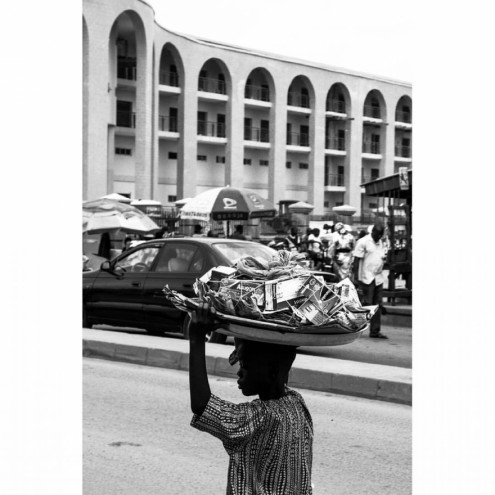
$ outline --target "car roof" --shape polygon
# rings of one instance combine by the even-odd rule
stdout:
[[[235,239],[214,237],[194,237],[191,236],[187,237],[173,237],[154,239],[145,242],[147,243],[156,242],[181,242],[185,240],[197,242],[203,244],[211,244],[220,242],[223,243],[233,243],[260,244],[259,242],[246,240]],[[144,243],[139,245],[143,246]]]

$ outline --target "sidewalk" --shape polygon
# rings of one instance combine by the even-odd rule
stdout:
[[[338,359],[298,353],[290,377],[289,386],[332,393],[356,396],[411,405],[412,401],[412,372],[411,368],[361,362],[348,359]],[[187,340],[165,338],[93,329],[83,329],[83,356],[186,371],[188,370],[188,358],[189,344]],[[212,375],[236,378],[236,368],[228,364],[228,357],[232,351],[232,346],[209,343],[206,347],[208,372]],[[360,340],[365,347],[378,343],[365,337]],[[355,343],[344,346],[335,346],[335,353],[350,347]],[[400,329],[405,332],[411,329]]]

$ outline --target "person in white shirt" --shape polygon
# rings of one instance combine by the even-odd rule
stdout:
[[[315,270],[319,270],[323,264],[323,260],[322,241],[320,238],[320,231],[318,228],[314,228],[308,236],[308,253],[311,260],[313,261]]]
[[[384,232],[384,227],[381,223],[377,223],[372,228],[371,233],[359,239],[354,250],[354,262],[353,267],[354,279],[358,281],[362,294],[362,303],[364,306],[373,305],[378,305],[378,309],[370,323],[370,338],[374,338],[387,339],[388,337],[381,332],[381,308],[384,277],[383,272],[383,267],[386,256],[386,247],[382,239]]]

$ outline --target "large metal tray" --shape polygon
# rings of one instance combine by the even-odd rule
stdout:
[[[221,326],[214,331],[225,335],[242,338],[248,340],[253,340],[261,342],[278,344],[296,346],[336,346],[350,343],[358,339],[369,326],[367,326],[359,331],[351,333],[327,334],[322,333],[318,334],[291,332],[286,332],[278,330],[268,330],[260,327],[248,326],[230,322],[224,322]]]

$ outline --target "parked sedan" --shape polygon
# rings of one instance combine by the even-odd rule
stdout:
[[[270,260],[277,252],[264,245],[254,242],[230,239],[209,238],[196,237],[194,238],[181,238],[159,239],[146,242],[132,248],[113,259],[102,263],[100,269],[83,273],[83,326],[89,328],[95,324],[106,324],[117,326],[145,328],[151,334],[162,334],[167,331],[179,332],[188,337],[189,316],[176,308],[164,297],[162,290],[165,285],[190,297],[194,297],[193,283],[211,268],[220,265],[233,266],[239,258],[249,255]],[[225,341],[225,336],[214,333],[212,340]]]

